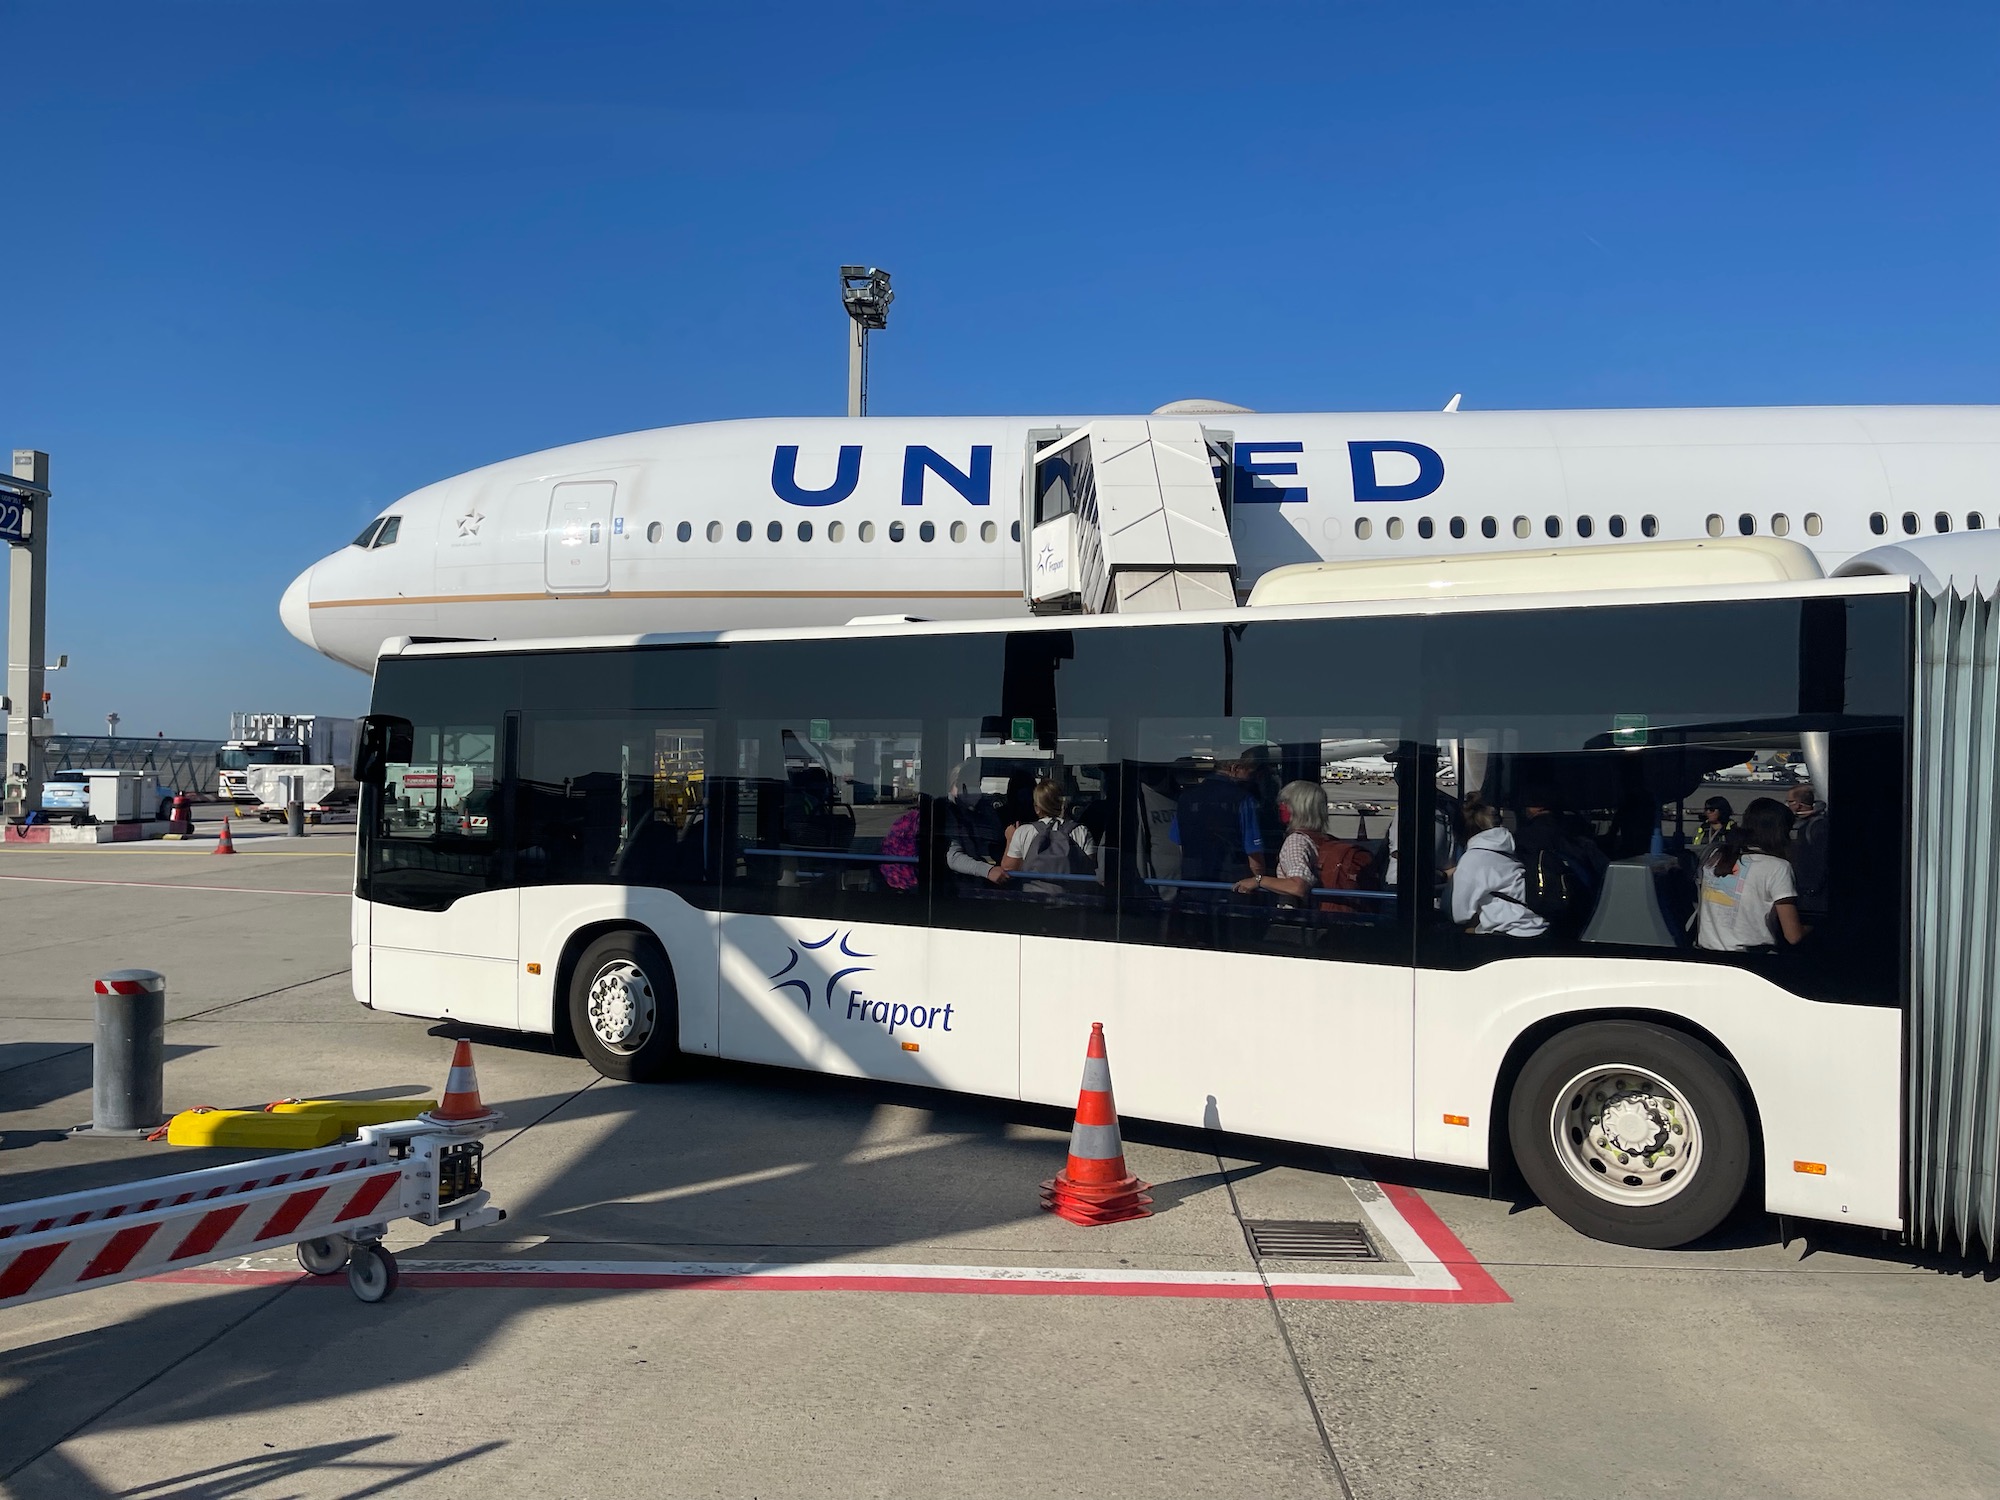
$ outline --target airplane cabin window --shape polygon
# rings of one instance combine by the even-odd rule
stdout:
[[[1772,534],[1783,537],[1789,534],[1790,526],[1789,516],[1779,512],[1771,517],[1770,526]]]
[[[1482,519],[1481,524],[1481,531],[1483,536],[1488,539],[1494,539],[1497,535],[1497,523],[1494,517],[1489,516]]]
[[[1657,517],[1650,515],[1644,515],[1641,520],[1641,534],[1649,539],[1658,536],[1659,527]]]
[[[898,520],[890,523],[888,530],[889,540],[894,543],[900,543],[905,538],[905,527],[902,521]]]
[[[1463,539],[1466,534],[1466,525],[1463,517],[1452,517],[1449,525],[1450,535],[1455,539]]]
[[[797,539],[802,542],[810,542],[814,534],[813,522],[807,521],[800,521],[797,527]]]
[[[385,519],[372,545],[375,550],[394,544],[398,540],[401,516],[390,516]]]
[[[873,542],[875,531],[875,527],[873,521],[862,521],[857,528],[857,539],[864,543]]]
[[[967,540],[968,530],[964,522],[956,521],[951,524],[950,531],[950,538],[955,543],[962,543]]]
[[[1392,540],[1401,540],[1404,534],[1404,523],[1401,517],[1391,517],[1387,523],[1386,530],[1388,538]]]
[[[777,542],[783,539],[784,528],[782,523],[774,520],[767,525],[767,539],[772,542]]]
[[[1823,525],[1822,519],[1818,513],[1807,513],[1804,519],[1804,529],[1808,535],[1817,536],[1822,533]]]
[[[1514,535],[1520,539],[1528,539],[1532,533],[1532,523],[1528,517],[1522,516],[1515,518],[1513,525]]]
[[[1422,539],[1429,540],[1434,536],[1434,523],[1430,517],[1421,517],[1418,522],[1418,534]]]
[[[676,527],[676,536],[678,541],[685,543],[691,540],[692,528],[689,522],[683,521]]]
[[[1706,524],[1707,534],[1712,537],[1719,537],[1723,535],[1725,527],[1723,517],[1717,514],[1711,514],[1707,517]]]
[[[844,539],[845,528],[843,522],[836,520],[829,523],[826,530],[827,541],[838,544]]]
[[[719,543],[723,536],[722,522],[712,520],[707,526],[706,531],[708,541],[712,543]]]
[[[1918,516],[1912,512],[1905,512],[1902,517],[1902,528],[1906,535],[1916,535],[1920,529],[1920,522]]]
[[[1756,519],[1751,515],[1746,513],[1739,516],[1738,521],[1738,529],[1740,534],[1744,536],[1752,536],[1756,534]]]
[[[351,545],[365,549],[371,545],[376,531],[383,523],[380,517],[370,521],[360,534],[356,536]]]
[[[926,520],[919,525],[919,539],[924,542],[932,542],[935,538],[935,525],[930,521]]]
[[[1545,518],[1545,531],[1547,536],[1552,539],[1561,537],[1563,528],[1560,517],[1551,515]]]
[[[658,544],[663,538],[663,525],[659,522],[655,521],[648,524],[646,531],[646,538],[649,543]]]
[[[1363,518],[1355,521],[1355,534],[1357,539],[1365,541],[1371,538],[1373,529],[1372,523],[1369,519]]]
[[[1582,538],[1589,538],[1594,532],[1594,523],[1591,517],[1587,515],[1577,517],[1575,524],[1576,534]]]
[[[749,542],[753,534],[752,524],[746,520],[738,522],[736,530],[737,539],[741,542]]]
[[[998,536],[998,527],[992,520],[981,523],[980,536],[981,542],[992,543],[996,541]]]
[[[1622,538],[1626,531],[1626,524],[1624,518],[1618,515],[1612,515],[1608,520],[1607,525],[1610,535],[1616,538]]]
[[[1949,515],[1940,511],[1934,518],[1935,530],[1941,534],[1949,532],[1951,528]]]
[[[1872,514],[1869,519],[1869,528],[1872,533],[1879,536],[1886,533],[1886,518],[1883,513],[1877,512]]]
[[[1978,530],[1983,529],[1983,516],[1978,511],[1967,514],[1966,525],[1966,530]]]

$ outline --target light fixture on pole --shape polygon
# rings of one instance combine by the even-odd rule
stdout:
[[[867,386],[868,332],[885,328],[889,305],[894,300],[890,273],[879,268],[844,264],[841,268],[842,299],[850,318],[848,413],[850,417],[867,415]]]

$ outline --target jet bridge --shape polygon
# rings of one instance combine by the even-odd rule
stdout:
[[[1228,523],[1233,434],[1208,431],[1196,420],[1097,419],[1076,430],[1032,432],[1026,469],[1024,591],[1032,612],[1142,612],[1235,607],[1237,563]]]

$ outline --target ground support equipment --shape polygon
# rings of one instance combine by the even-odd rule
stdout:
[[[390,1222],[401,1218],[468,1231],[504,1220],[482,1185],[480,1140],[501,1118],[491,1114],[458,1122],[423,1118],[363,1126],[356,1141],[234,1165],[0,1206],[0,1309],[295,1244],[302,1267],[317,1277],[346,1273],[350,1287],[363,1302],[380,1302],[394,1291],[398,1279],[395,1258],[380,1242]]]

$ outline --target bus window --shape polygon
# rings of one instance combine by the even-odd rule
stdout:
[[[1179,946],[1353,959],[1392,955],[1407,963],[1407,945],[1397,945],[1398,898],[1388,878],[1398,806],[1398,728],[1392,724],[1342,724],[1313,719],[1239,716],[1225,719],[1142,719],[1137,723],[1133,836],[1122,895],[1121,938]]]
[[[706,774],[714,721],[614,711],[530,711],[522,735],[519,786],[518,876],[523,884],[610,883],[674,888],[696,905],[713,906],[714,879],[706,853]]]
[[[770,914],[921,924],[925,917],[921,878],[922,848],[928,835],[921,792],[923,727],[920,720],[825,716],[748,717],[735,724],[734,752],[726,768],[717,768],[723,788],[722,897],[725,910]]]

